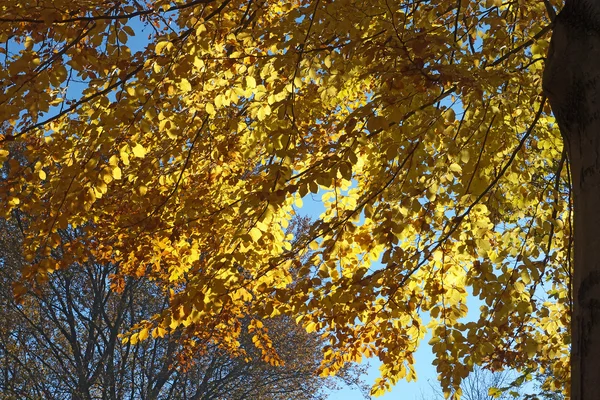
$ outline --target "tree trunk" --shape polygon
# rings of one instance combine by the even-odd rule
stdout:
[[[600,209],[600,0],[567,0],[565,6],[556,19],[549,53],[544,74],[544,88],[559,126],[568,152],[571,168],[574,205],[574,231],[573,311],[571,325],[571,400],[597,400],[600,395]]]

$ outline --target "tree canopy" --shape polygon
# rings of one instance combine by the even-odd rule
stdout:
[[[380,394],[400,379],[416,380],[412,357],[428,329],[443,390],[460,395],[460,383],[477,364],[495,370],[509,367],[524,373],[547,373],[547,387],[568,389],[572,217],[568,168],[560,134],[541,89],[542,72],[557,1],[449,0],[253,0],[53,1],[7,0],[0,5],[0,81],[5,82],[0,93],[0,162],[4,162],[0,191],[4,218],[17,211],[28,216],[23,226],[25,267],[13,290],[18,297],[47,281],[49,273],[91,260],[120,267],[111,277],[114,290],[124,290],[128,276],[152,279],[170,300],[170,307],[133,326],[125,340],[132,343],[173,333],[210,342],[234,353],[239,345],[239,321],[245,318],[264,359],[274,365],[282,363],[261,320],[285,314],[328,341],[320,371],[325,376],[339,372],[347,362],[376,357],[384,363],[372,393]],[[293,236],[285,228],[310,197],[322,199],[325,211],[304,234]],[[470,294],[483,301],[478,321],[464,322]],[[82,234],[65,243],[59,232],[77,228]],[[60,245],[62,257],[52,255]]]

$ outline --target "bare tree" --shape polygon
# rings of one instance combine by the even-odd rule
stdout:
[[[480,368],[475,368],[473,372],[466,378],[463,381],[461,385],[462,395],[461,399],[468,400],[513,400],[521,397],[521,391],[517,388],[512,388],[508,389],[515,378],[515,375],[509,371],[503,371],[493,372]],[[445,397],[438,384],[430,382],[431,392],[428,394],[421,394],[421,400],[445,400]]]
[[[546,378],[550,377],[548,373],[528,373],[518,374],[514,371],[506,370],[493,372],[482,368],[475,368],[473,372],[464,380],[461,386],[462,394],[461,399],[470,400],[564,400],[564,396],[561,390],[558,388],[553,389],[546,386]],[[445,400],[444,394],[436,383],[430,383],[431,393],[421,395],[421,400]]]

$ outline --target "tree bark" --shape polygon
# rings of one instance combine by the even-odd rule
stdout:
[[[544,73],[544,88],[561,131],[571,164],[572,190],[574,205],[574,264],[572,288],[573,298],[573,311],[571,323],[571,400],[595,400],[599,398],[600,388],[600,189],[600,0],[567,0],[564,8],[556,18],[551,44]]]

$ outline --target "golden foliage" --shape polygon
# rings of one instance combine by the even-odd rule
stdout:
[[[1,81],[7,83],[0,94],[2,128],[0,158],[6,164],[0,187],[3,216],[17,208],[33,218],[27,229],[25,279],[43,281],[47,273],[92,256],[99,262],[118,263],[127,275],[150,277],[171,293],[171,308],[134,328],[130,341],[180,330],[187,336],[207,337],[234,352],[237,343],[233,329],[244,316],[267,318],[286,313],[330,341],[322,366],[323,375],[336,373],[346,362],[376,356],[384,363],[374,394],[387,389],[399,379],[416,379],[412,355],[429,329],[442,385],[449,394],[474,367],[552,370],[556,385],[567,386],[571,217],[561,137],[541,93],[542,56],[548,47],[550,24],[544,2],[369,0],[208,0],[129,2],[55,1],[50,8],[33,1],[13,0],[0,5]],[[285,230],[308,196],[321,195],[325,210],[304,236],[293,238]],[[65,260],[52,258],[58,229],[81,227],[87,235],[65,246]],[[482,301],[480,318],[473,322],[465,322],[469,292]],[[257,346],[269,350],[268,334],[255,325]],[[264,357],[279,362],[267,350]]]

